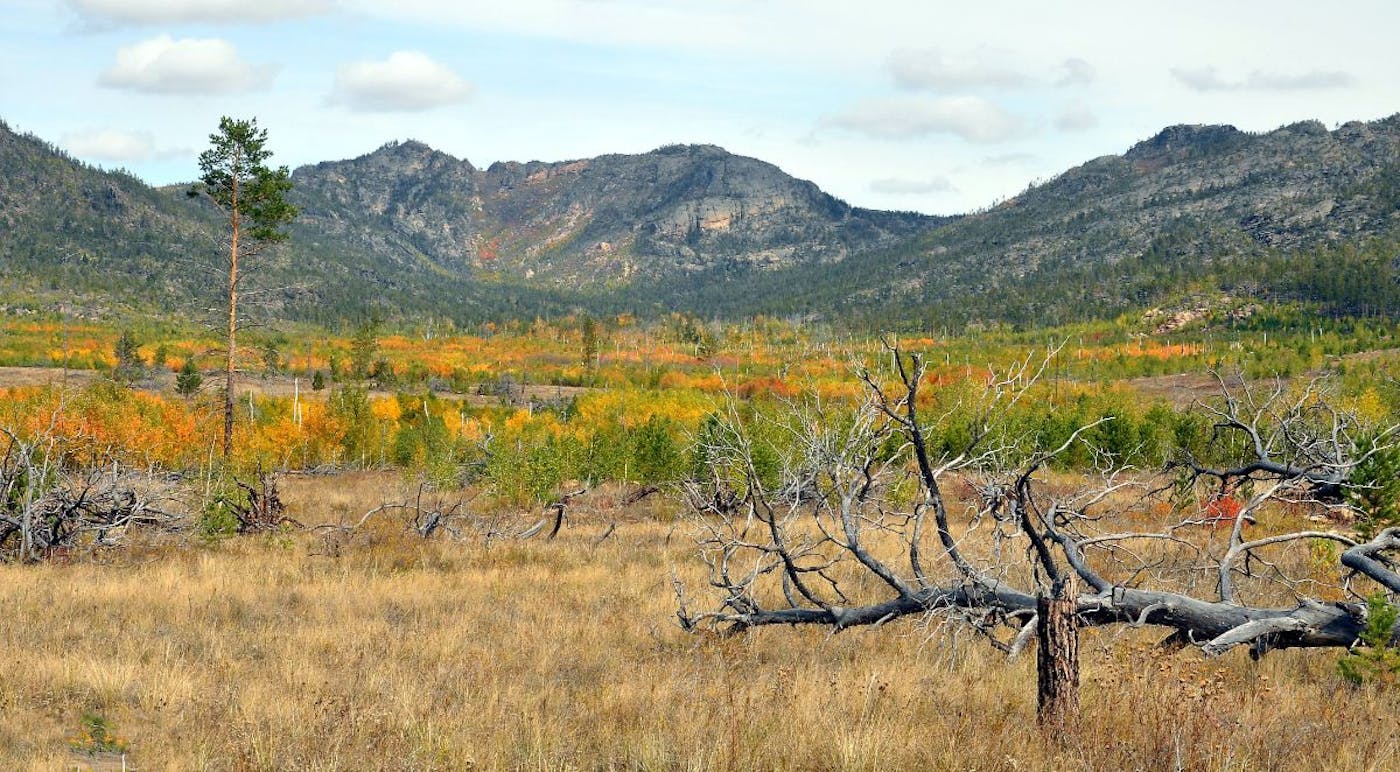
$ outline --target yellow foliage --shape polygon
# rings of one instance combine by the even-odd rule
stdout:
[[[393,398],[380,398],[372,400],[371,405],[371,411],[374,416],[380,420],[396,422],[400,419],[402,412],[401,407],[397,399]]]
[[[1353,412],[1363,423],[1378,424],[1384,421],[1390,414],[1384,400],[1374,387],[1368,387],[1360,394],[1344,399],[1342,403],[1342,409]]]

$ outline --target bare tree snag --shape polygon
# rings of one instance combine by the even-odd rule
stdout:
[[[764,625],[817,624],[839,630],[912,616],[940,615],[971,626],[1013,657],[1037,637],[1041,717],[1049,726],[1065,726],[1076,712],[1077,628],[1088,626],[1158,627],[1168,632],[1163,648],[1195,647],[1210,657],[1244,646],[1254,658],[1278,648],[1353,647],[1365,625],[1364,599],[1380,590],[1400,596],[1400,528],[1388,528],[1365,542],[1351,533],[1317,528],[1319,517],[1348,507],[1352,471],[1372,454],[1388,450],[1397,432],[1362,426],[1354,416],[1335,408],[1326,381],[1258,393],[1224,389],[1220,403],[1200,408],[1215,419],[1217,440],[1228,463],[1217,468],[1191,458],[1160,472],[1126,468],[1088,442],[1100,420],[1081,426],[1058,448],[1028,447],[1024,428],[1010,424],[1010,408],[1029,396],[1047,361],[1026,360],[953,406],[920,398],[924,362],[891,346],[888,370],[862,373],[868,397],[854,410],[814,400],[794,403],[788,416],[750,418],[732,405],[698,441],[708,470],[684,489],[716,605],[701,611],[690,598],[679,609],[684,628],[735,633]],[[1243,530],[1249,517],[1281,504],[1290,518],[1309,527],[1250,537]],[[758,435],[745,420],[767,420],[791,443],[774,474],[771,449],[755,450]],[[1095,460],[1093,472],[1052,479],[1046,468],[1078,444]],[[1220,496],[1237,490],[1250,496],[1224,530],[1219,527]],[[918,493],[894,498],[889,492],[913,484]]]
[[[258,469],[252,484],[236,478],[234,483],[246,495],[246,503],[236,502],[231,507],[233,513],[238,522],[238,532],[247,533],[275,530],[285,524],[300,528],[301,524],[287,515],[285,506],[281,500],[276,475]]]
[[[546,508],[553,511],[552,525],[546,539],[552,540],[557,536],[564,522],[566,509],[572,499],[587,492],[588,488],[581,488],[563,494]]]

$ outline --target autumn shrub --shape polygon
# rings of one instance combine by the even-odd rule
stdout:
[[[380,457],[381,449],[379,424],[372,410],[367,390],[353,386],[344,386],[333,393],[328,399],[329,413],[335,419],[338,430],[341,460],[345,463],[362,467],[371,466]]]
[[[76,752],[88,755],[95,755],[103,753],[125,753],[129,747],[129,742],[123,737],[117,734],[110,720],[99,714],[85,711],[81,718],[81,728],[78,734],[70,739],[70,747]]]
[[[454,437],[447,424],[448,407],[432,396],[415,396],[401,393],[397,398],[400,408],[400,415],[392,443],[392,459],[398,467],[422,474],[428,481],[444,486],[459,482],[462,475],[461,464],[468,460],[467,446]]]
[[[577,478],[585,448],[573,437],[544,433],[518,436],[494,443],[488,452],[485,477],[494,495],[502,501],[522,505],[548,501],[565,480]]]
[[[632,446],[626,427],[618,422],[609,422],[596,428],[589,437],[585,450],[581,472],[583,477],[592,480],[622,480],[627,477],[632,459]]]

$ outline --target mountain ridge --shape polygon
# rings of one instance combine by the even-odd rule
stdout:
[[[642,154],[616,154],[554,162],[499,161],[483,169],[417,142],[391,143],[360,157],[299,167],[292,175],[305,218],[315,226],[406,255],[414,253],[458,273],[490,271],[567,286],[607,283],[610,279],[700,270],[721,262],[739,260],[768,267],[844,259],[850,254],[906,237],[947,220],[924,215],[856,209],[766,162],[730,153],[714,145],[670,145]],[[379,218],[389,234],[350,222],[362,208]]]
[[[1276,256],[1360,241],[1396,241],[1400,220],[1400,123],[1400,114],[1376,121],[1352,121],[1331,131],[1314,120],[1253,134],[1225,125],[1170,125],[1121,153],[1090,159],[989,209],[950,218],[855,208],[770,164],[710,145],[669,145],[647,152],[551,162],[496,161],[484,169],[415,140],[391,142],[355,158],[304,165],[294,170],[292,199],[301,209],[288,250],[265,271],[267,281],[294,289],[274,293],[271,314],[316,319],[362,314],[375,307],[390,315],[527,316],[582,311],[652,313],[672,310],[718,316],[774,313],[833,319],[848,316],[876,324],[995,321],[1033,324],[1119,311],[1226,268],[1246,284],[1269,285],[1248,272]],[[133,308],[154,291],[187,306],[211,303],[207,283],[176,269],[219,238],[218,213],[184,198],[181,185],[154,189],[128,174],[89,167],[36,137],[16,134],[0,121],[0,259],[0,292],[45,294],[73,287],[98,304],[111,295]]]
[[[892,249],[875,250],[828,269],[804,275],[784,270],[765,276],[736,277],[721,290],[698,286],[698,305],[728,305],[761,312],[867,316],[870,305],[894,309],[880,321],[887,324],[912,311],[926,323],[1004,320],[1020,324],[1055,323],[1088,314],[1109,315],[1143,304],[1226,265],[1233,273],[1278,252],[1297,253],[1355,242],[1395,242],[1400,231],[1400,116],[1348,123],[1330,132],[1316,121],[1292,123],[1269,132],[1247,133],[1230,126],[1182,125],[1167,127],[1121,154],[1093,158],[992,208],[960,217]],[[1171,288],[1153,280],[1153,274],[1167,274],[1178,284]],[[1111,298],[1115,282],[1123,288],[1123,298]],[[1259,275],[1257,285],[1273,280]],[[773,295],[781,287],[789,296]]]

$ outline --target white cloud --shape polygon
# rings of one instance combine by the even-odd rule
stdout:
[[[949,58],[939,49],[906,50],[895,51],[888,63],[888,70],[900,87],[912,90],[958,90],[981,87],[1004,88],[1026,86],[1032,81],[1029,77],[999,61],[999,56],[982,48],[970,56]]]
[[[1008,140],[1026,132],[1025,122],[994,103],[977,97],[962,96],[933,99],[921,98],[905,98],[870,100],[856,105],[843,113],[823,119],[824,124],[883,139],[908,139],[940,134],[951,134],[971,142],[992,143]]]
[[[1195,91],[1221,91],[1238,89],[1243,84],[1236,82],[1232,83],[1225,80],[1214,66],[1207,66],[1200,68],[1172,68],[1171,73],[1178,81]]]
[[[999,89],[1085,86],[1096,79],[1096,69],[1084,59],[1076,57],[1066,58],[1045,74],[1032,74],[1036,71],[1028,65],[1018,63],[1013,55],[982,47],[967,55],[949,56],[939,49],[923,49],[903,49],[895,51],[888,60],[886,68],[898,86],[905,89],[949,92],[982,89]]]
[[[474,90],[473,85],[445,66],[417,51],[398,51],[382,61],[365,60],[343,65],[337,69],[334,90],[329,101],[361,112],[414,112],[461,102],[469,99]]]
[[[1081,58],[1071,57],[1063,61],[1060,66],[1061,74],[1054,84],[1058,86],[1081,86],[1091,84],[1097,77],[1096,69],[1088,62]]]
[[[1074,132],[1086,131],[1095,128],[1099,123],[1097,115],[1085,104],[1077,102],[1065,107],[1059,112],[1054,121],[1055,127],[1061,131]]]
[[[368,16],[442,27],[453,26],[497,33],[576,41],[592,45],[619,45],[666,50],[757,50],[774,42],[772,21],[786,20],[792,26],[785,0],[774,3],[757,3],[751,0],[524,0],[463,2],[459,0],[341,0],[340,5],[350,11]]]
[[[243,60],[234,46],[223,39],[173,39],[167,34],[118,49],[115,63],[101,75],[98,82],[104,86],[158,94],[221,94],[242,92],[263,88],[270,84],[273,68],[266,66],[255,66]]]
[[[872,192],[893,195],[921,195],[933,193],[941,193],[956,192],[956,188],[946,176],[939,175],[926,179],[885,178],[872,181],[869,187]]]
[[[111,24],[148,25],[179,23],[269,22],[320,14],[328,11],[332,5],[326,0],[68,0],[68,5],[88,22]]]
[[[1195,68],[1173,68],[1170,73],[1180,82],[1196,92],[1250,91],[1291,91],[1336,89],[1354,85],[1356,78],[1347,72],[1315,70],[1297,74],[1289,74],[1260,71],[1254,71],[1247,78],[1231,79],[1224,77],[1214,65]]]
[[[1252,73],[1247,82],[1247,88],[1285,91],[1330,89],[1351,86],[1357,79],[1349,73],[1338,71],[1311,71],[1304,73],[1291,75],[1278,73],[1258,72]]]
[[[135,132],[112,129],[98,129],[63,135],[62,146],[75,156],[86,159],[119,163],[135,163],[188,155],[187,151],[165,151],[159,150],[152,135],[148,132],[140,131]]]
[[[989,167],[1022,166],[1037,161],[1038,157],[1032,153],[1020,152],[1008,153],[985,157],[981,160],[982,165]]]

